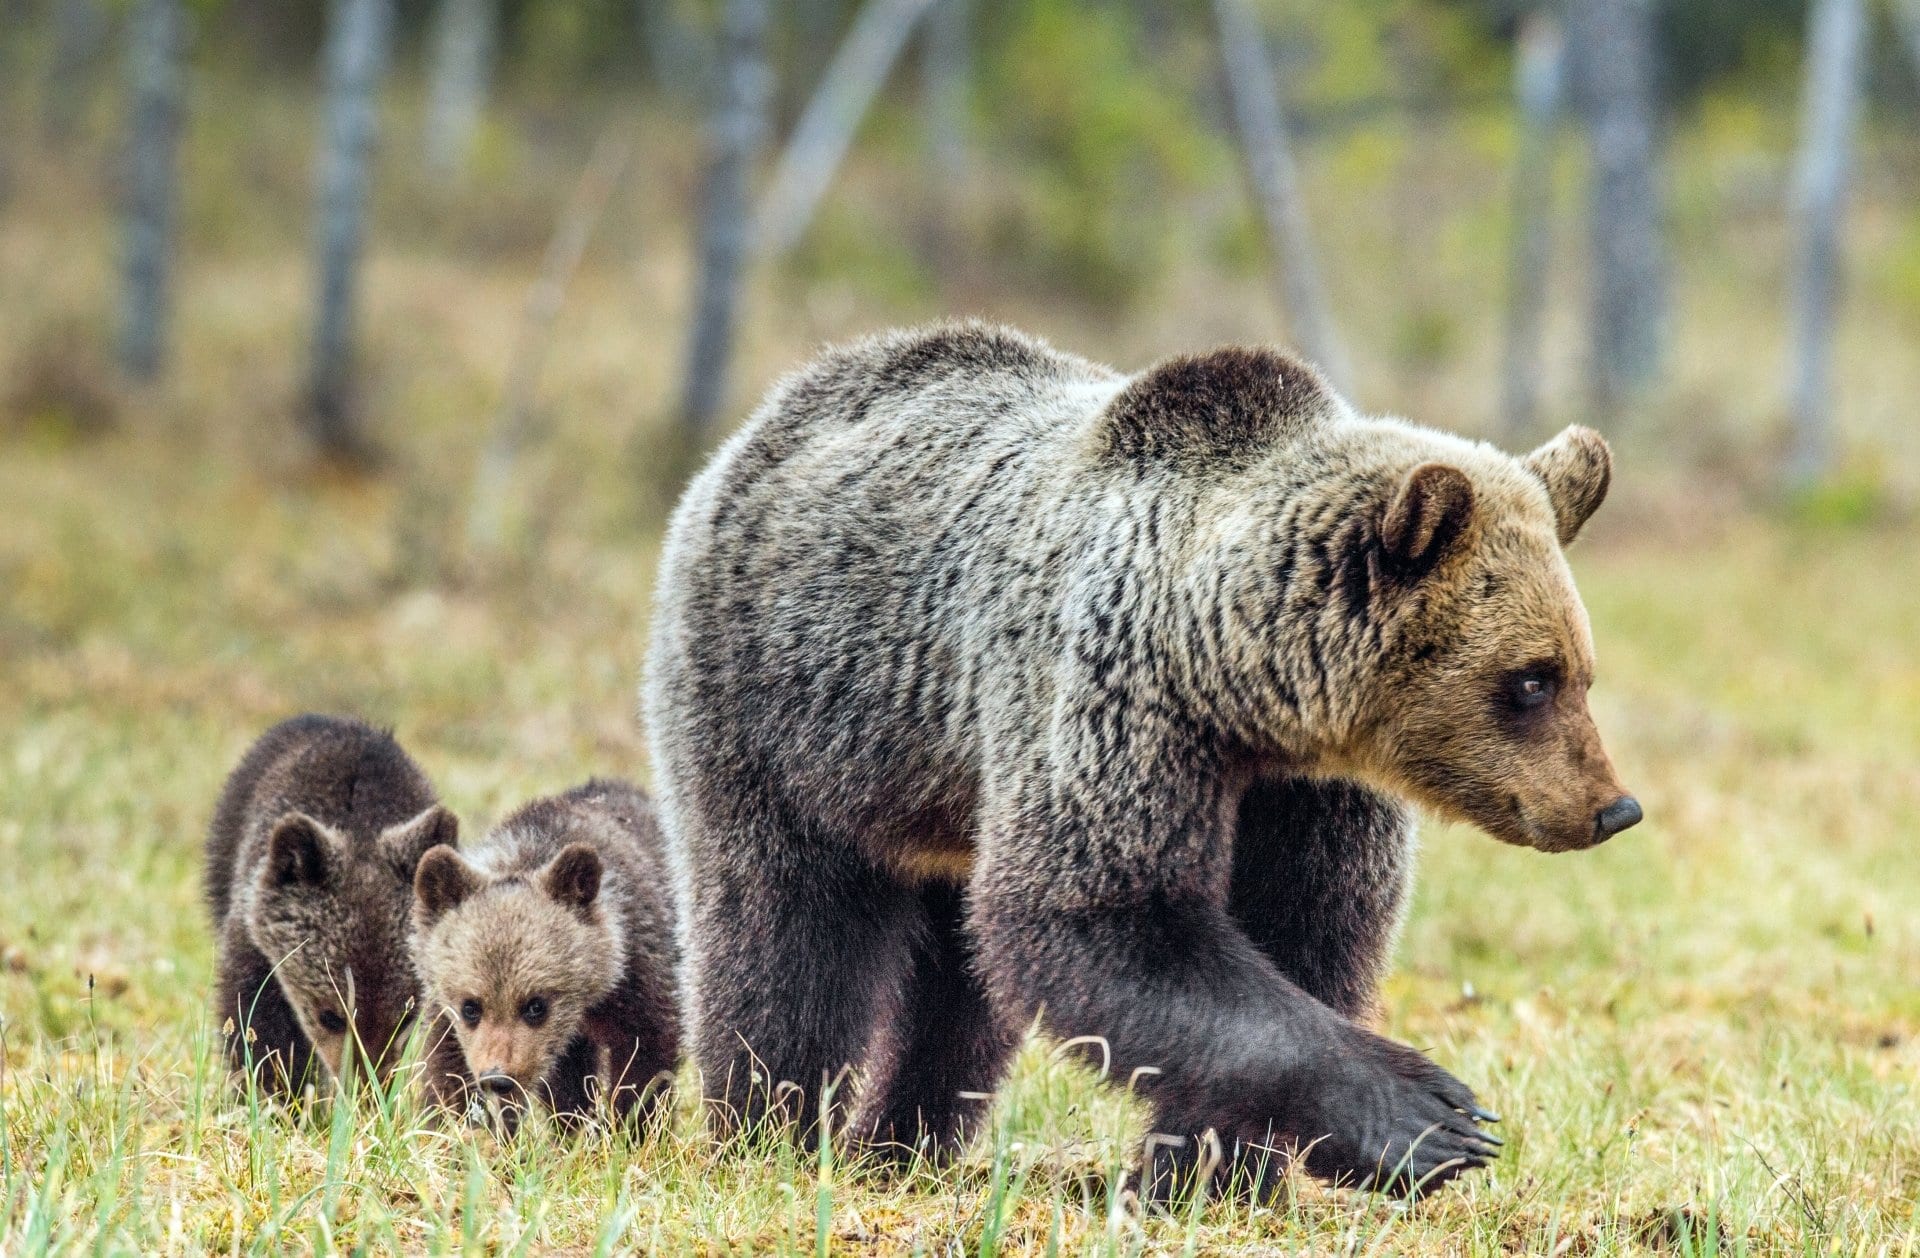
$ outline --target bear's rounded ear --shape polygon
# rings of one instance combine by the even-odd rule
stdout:
[[[1380,523],[1380,543],[1393,572],[1408,580],[1422,578],[1450,554],[1471,522],[1475,498],[1472,484],[1464,472],[1447,464],[1429,463],[1413,468],[1396,487]]]
[[[456,816],[443,806],[435,804],[407,821],[384,830],[379,840],[380,847],[389,860],[404,876],[411,877],[421,858],[428,851],[436,846],[458,847],[459,824]]]
[[[304,813],[294,812],[281,817],[275,824],[268,838],[264,875],[270,886],[317,885],[326,882],[333,862],[334,841],[322,824]]]
[[[454,847],[443,845],[430,848],[420,858],[413,880],[416,913],[429,923],[458,906],[480,889],[480,878]]]
[[[602,863],[598,852],[586,843],[575,843],[564,848],[548,865],[542,875],[542,884],[549,895],[558,902],[580,910],[592,905],[598,895],[602,879]]]
[[[1604,501],[1610,484],[1612,465],[1610,447],[1596,430],[1574,424],[1524,458],[1525,466],[1544,482],[1555,516],[1557,537],[1563,546],[1572,542],[1586,522]]]

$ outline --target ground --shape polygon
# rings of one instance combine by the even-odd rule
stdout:
[[[294,437],[308,273],[297,218],[275,226],[203,190],[190,198],[177,373],[157,395],[113,386],[105,354],[114,242],[94,181],[43,163],[0,222],[0,614],[0,1252],[387,1251],[1475,1253],[1911,1253],[1920,1239],[1920,772],[1920,583],[1911,510],[1915,304],[1877,280],[1852,305],[1841,345],[1851,463],[1839,491],[1790,508],[1758,486],[1775,428],[1769,236],[1748,221],[1690,239],[1671,407],[1619,420],[1618,492],[1573,555],[1599,647],[1595,715],[1648,821],[1596,851],[1547,858],[1456,827],[1426,826],[1417,895],[1385,999],[1385,1031],[1429,1049],[1504,1116],[1501,1161],[1416,1208],[1299,1182],[1283,1203],[1144,1217],[1119,1176],[1140,1135],[1137,1110],[1037,1041],[1025,1050],[983,1137],[959,1166],[894,1179],[801,1159],[777,1145],[721,1152],[684,1108],[673,1135],[646,1147],[532,1131],[508,1146],[426,1122],[407,1095],[264,1110],[224,1082],[208,1003],[211,945],[196,865],[220,779],[259,730],[297,710],[352,711],[395,726],[473,831],[520,800],[596,774],[648,774],[633,706],[660,520],[658,437],[677,373],[687,263],[680,231],[642,203],[573,286],[543,390],[553,434],[522,470],[502,552],[477,559],[464,542],[466,485],[541,243],[546,201],[508,207],[534,224],[508,244],[394,224],[369,272],[364,364],[388,464],[374,477],[312,467]],[[801,358],[811,340],[953,308],[1001,314],[1132,366],[1155,352],[1274,332],[1259,275],[1208,276],[1188,261],[1138,313],[1110,319],[1004,293],[887,299],[849,282],[761,279],[739,375],[744,396]],[[1496,357],[1497,283],[1467,294],[1461,349],[1443,363],[1396,370],[1368,358],[1389,318],[1357,297],[1354,233],[1387,230],[1362,213],[1329,229],[1372,404],[1484,431]],[[201,177],[268,173],[296,205],[305,181],[256,151],[202,145]],[[1913,248],[1874,201],[1860,209],[1860,239],[1879,261]],[[1575,305],[1555,313],[1555,411],[1565,412]],[[1497,240],[1497,178],[1461,239]],[[1711,163],[1680,167],[1692,207]],[[564,189],[562,167],[512,186]],[[1449,262],[1420,282],[1451,295]],[[685,151],[648,155],[685,174]]]

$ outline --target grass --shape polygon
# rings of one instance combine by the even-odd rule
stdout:
[[[156,395],[99,387],[111,234],[87,174],[40,161],[0,220],[0,695],[0,1254],[293,1251],[847,1253],[1912,1253],[1920,1241],[1920,773],[1920,595],[1912,521],[1876,508],[1763,513],[1726,485],[1766,443],[1756,275],[1703,244],[1689,255],[1679,413],[1624,440],[1618,493],[1574,557],[1600,650],[1596,714],[1650,820],[1597,852],[1550,858],[1435,825],[1383,1014],[1387,1031],[1429,1049],[1505,1115],[1506,1153],[1492,1169],[1415,1208],[1299,1182],[1273,1207],[1220,1203],[1169,1218],[1142,1214],[1121,1178],[1142,1133],[1139,1110],[1039,1041],[1026,1047],[982,1137],[959,1165],[889,1178],[773,1142],[716,1149],[684,1106],[669,1137],[637,1147],[603,1132],[569,1140],[535,1128],[508,1145],[427,1122],[406,1088],[275,1108],[227,1082],[208,1010],[211,946],[197,887],[200,840],[222,776],[261,728],[294,710],[345,710],[394,724],[471,829],[525,798],[600,772],[646,777],[633,706],[658,531],[635,462],[671,399],[686,273],[683,246],[656,244],[671,207],[652,195],[613,213],[606,243],[572,291],[547,379],[555,437],[527,474],[545,517],[514,563],[470,564],[456,540],[462,491],[541,231],[469,257],[420,226],[370,267],[366,332],[371,399],[394,462],[377,481],[314,472],[290,437],[306,279],[298,234],[200,189],[190,195],[178,372]],[[1172,343],[1270,335],[1259,277],[1194,270],[1190,256],[1147,309],[1119,321],[997,292],[974,304],[1130,363]],[[1845,422],[1896,492],[1920,474],[1907,415],[1920,357],[1876,320],[1914,323],[1914,303],[1872,293],[1842,337],[1842,377],[1858,382]],[[741,373],[757,387],[822,336],[926,314],[925,305],[819,279],[790,301],[766,278]],[[1456,359],[1380,376],[1391,402],[1438,423],[1480,426],[1493,319],[1471,319]],[[261,168],[272,187],[304,187],[255,142],[222,159],[217,117],[196,139],[202,169]],[[525,215],[551,209],[525,189],[566,183],[507,158]],[[1877,201],[1861,209],[1868,248],[1900,243]],[[1331,238],[1386,229],[1360,196]],[[35,390],[73,394],[105,420],[78,424]],[[1391,327],[1386,303],[1360,306],[1360,327]],[[1420,233],[1450,240],[1474,224],[1432,223]],[[1754,253],[1749,225],[1727,252]]]

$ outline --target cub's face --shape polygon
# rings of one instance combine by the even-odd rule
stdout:
[[[593,847],[577,843],[564,849],[534,875],[495,877],[449,848],[428,852],[415,878],[413,954],[430,1002],[447,1013],[475,1085],[495,1116],[510,1128],[529,1100],[539,1095],[557,1060],[581,1032],[588,1010],[610,992],[618,979],[620,944],[600,905],[601,862]]]
[[[1611,463],[1603,441],[1587,429],[1571,429],[1523,461],[1537,481],[1479,489],[1459,470],[1430,463],[1408,474],[1382,517],[1381,545],[1415,552],[1399,575],[1402,627],[1375,708],[1386,715],[1367,732],[1365,757],[1380,776],[1437,812],[1473,823],[1498,839],[1550,852],[1592,847],[1640,820],[1640,810],[1613,770],[1587,706],[1595,660],[1587,618],[1562,551],[1604,496]]]
[[[252,941],[275,967],[275,979],[330,1077],[338,1079],[349,1052],[361,1070],[371,1065],[381,1081],[392,1076],[415,1016],[415,978],[405,957],[413,871],[426,848],[458,842],[458,823],[451,813],[437,806],[383,833],[371,847],[357,849],[349,839],[303,813],[282,816],[271,831],[247,907],[247,926]]]

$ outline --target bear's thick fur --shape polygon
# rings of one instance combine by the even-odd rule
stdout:
[[[530,1100],[538,1098],[566,1121],[586,1116],[602,1098],[617,1118],[649,1120],[662,1109],[679,1056],[678,955],[662,840],[650,799],[626,782],[595,779],[561,794],[534,800],[511,813],[466,853],[439,847],[423,856],[415,876],[413,953],[429,1008],[436,1018],[427,1082],[429,1095],[449,1104],[467,1099],[473,1085],[509,1128]]]
[[[1596,434],[1575,428],[1525,459],[1403,422],[1359,417],[1307,366],[1265,349],[1224,349],[1125,377],[1003,328],[961,325],[881,336],[831,352],[782,383],[685,493],[666,543],[645,695],[664,825],[680,872],[691,1041],[718,1126],[779,1114],[816,1120],[823,1081],[860,1069],[853,1130],[864,1141],[950,1150],[975,1120],[1021,1034],[1036,1019],[1145,1094],[1155,1107],[1151,1187],[1164,1192],[1201,1164],[1268,1177],[1291,1148],[1321,1177],[1386,1187],[1441,1182],[1494,1154],[1472,1093],[1434,1063],[1363,1028],[1402,908],[1412,859],[1408,798],[1546,851],[1586,847],[1634,819],[1585,709],[1593,659],[1585,615],[1560,550],[1605,495],[1610,455]]]
[[[351,1043],[386,1076],[396,1067],[420,995],[407,947],[414,869],[428,847],[458,842],[458,820],[438,803],[431,782],[390,733],[350,718],[303,714],[270,728],[251,747],[225,784],[208,831],[205,882],[217,945],[214,1014],[223,1027],[229,1061],[237,1071],[250,1063],[266,1088],[286,1092],[320,1080],[311,1072],[314,1056],[335,1076]]]

